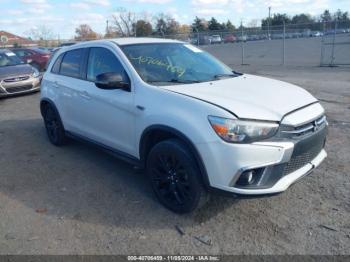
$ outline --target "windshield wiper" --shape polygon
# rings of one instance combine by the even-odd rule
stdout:
[[[240,75],[234,74],[216,74],[218,75],[214,75],[214,79],[218,79],[224,77],[236,77]]]
[[[219,79],[223,77],[237,77],[242,75],[242,73],[237,73],[239,72],[232,71],[232,73],[224,74],[220,74],[214,75],[214,79]]]
[[[174,79],[170,79],[172,80],[156,81],[149,81],[147,82],[154,83],[172,83],[187,84],[196,83],[200,83],[200,81],[196,80],[184,80]]]
[[[168,82],[177,83],[200,83],[200,81],[196,80],[182,80],[176,79],[172,79]]]

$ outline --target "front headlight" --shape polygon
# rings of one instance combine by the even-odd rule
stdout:
[[[270,137],[274,135],[278,129],[279,125],[276,123],[250,120],[246,120],[230,119],[212,116],[209,116],[208,118],[211,125],[214,130],[221,138],[227,142],[240,143],[248,143],[265,139]]]
[[[33,72],[32,76],[35,78],[39,77],[40,76],[40,72],[35,68],[33,68]]]

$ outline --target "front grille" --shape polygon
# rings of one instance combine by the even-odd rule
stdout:
[[[19,76],[21,77],[16,77],[10,78],[3,80],[4,82],[9,83],[17,82],[22,81],[28,80],[30,77],[31,76]]]
[[[296,127],[288,126],[283,126],[282,130],[281,131],[283,135],[284,136],[293,137],[295,138],[310,134],[314,132],[323,127],[327,123],[326,116],[322,116],[310,122]]]
[[[323,146],[318,145],[316,146],[310,149],[310,150],[299,155],[297,155],[291,158],[290,162],[286,165],[283,173],[286,175],[291,173],[301,168],[312,161],[321,151],[323,147]]]
[[[22,85],[24,86],[20,86],[10,87],[6,88],[6,90],[7,92],[13,94],[11,93],[16,93],[26,91],[32,89],[33,86],[31,85]]]
[[[290,160],[286,165],[283,172],[283,176],[289,174],[301,168],[312,161],[321,151],[325,144],[326,134],[327,130],[325,126],[317,132],[309,136],[305,139],[303,139],[296,143],[294,149],[292,156]]]

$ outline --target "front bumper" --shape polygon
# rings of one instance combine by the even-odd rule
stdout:
[[[24,81],[13,82],[11,83],[7,83],[3,81],[0,82],[0,98],[2,97],[6,97],[18,95],[25,94],[37,91],[41,90],[40,89],[40,85],[42,77],[43,76],[41,76],[34,78],[35,77],[30,77],[30,78]]]
[[[283,192],[292,184],[303,177],[311,173],[327,156],[324,146],[327,132],[326,123],[322,128],[315,132],[302,138],[294,139],[279,138],[268,141],[249,144],[232,144],[221,141],[207,144],[199,144],[197,147],[203,159],[209,179],[210,186],[217,189],[238,194],[251,195],[256,195],[273,194]],[[243,173],[250,170],[261,170],[261,176],[256,185],[250,186],[244,186],[238,185],[237,181]]]
[[[285,176],[284,176],[275,184],[272,187],[264,189],[248,189],[234,188],[234,193],[248,195],[254,195],[273,194],[282,192],[286,190],[291,185],[305,176],[306,176],[311,173],[314,169],[320,165],[327,156],[326,150],[322,149],[320,153],[311,161],[301,168]]]

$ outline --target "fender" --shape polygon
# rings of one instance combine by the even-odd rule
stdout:
[[[41,98],[40,105],[40,110],[42,117],[44,117],[43,110],[44,103],[48,103],[54,110],[63,126],[64,128],[64,125],[61,119],[60,114],[56,106],[52,100],[48,98],[43,98],[42,100]]]
[[[181,139],[189,148],[191,152],[195,158],[199,168],[204,185],[208,190],[210,187],[209,179],[208,177],[204,163],[198,151],[195,146],[189,138],[177,129],[168,126],[162,125],[154,125],[147,127],[143,132],[141,136],[139,147],[140,160],[144,168],[146,165],[146,151],[147,139],[149,139],[148,135],[153,131],[156,130],[165,131]]]

